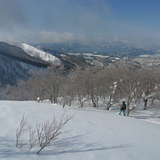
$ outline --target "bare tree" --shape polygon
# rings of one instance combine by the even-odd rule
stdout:
[[[63,82],[61,84],[60,90],[60,94],[59,94],[61,98],[63,104],[62,104],[64,109],[65,105],[71,106],[73,101],[74,101],[75,96],[76,98],[75,87],[75,82],[73,78],[73,76],[71,79],[71,75],[66,75],[68,76],[63,77]]]
[[[30,126],[29,129],[29,148],[28,152],[30,152],[31,149],[36,145],[37,141],[37,139],[36,130],[32,130],[32,126]]]
[[[37,123],[36,126],[36,130],[32,130],[32,126],[29,126],[28,128],[28,121],[27,123],[28,117],[28,115],[26,118],[24,113],[23,115],[20,124],[19,128],[17,128],[16,135],[16,147],[17,147],[21,148],[22,146],[28,144],[29,142],[29,147],[28,151],[29,151],[38,143],[40,147],[41,148],[37,151],[37,155],[38,154],[47,146],[53,142],[55,142],[61,134],[69,132],[70,131],[62,131],[63,127],[75,116],[69,116],[64,112],[60,118],[58,119],[54,116],[52,121],[51,122],[47,120],[42,123]],[[22,140],[20,140],[22,136],[23,135],[28,132],[29,130],[29,140],[25,143],[24,144]]]
[[[51,102],[52,103],[57,103],[57,100],[60,92],[60,88],[63,81],[62,80],[62,75],[58,73],[55,73],[52,72],[48,73],[44,73],[42,76],[44,83],[44,85],[46,92],[48,95]]]
[[[87,100],[88,100],[87,90],[85,89],[87,89],[85,85],[86,77],[85,72],[86,72],[84,68],[81,68],[79,67],[75,69],[74,72],[70,73],[70,75],[69,76],[72,88],[72,92],[74,95],[74,97],[76,97],[80,105],[80,109],[81,108],[84,106],[84,102]]]
[[[119,95],[121,98],[126,100],[126,110],[127,114],[125,115],[129,116],[130,112],[136,107],[138,101],[137,101],[142,92],[142,82],[140,80],[139,68],[137,68],[120,64],[117,68],[117,72],[115,72],[115,73],[117,77],[117,82],[119,82],[117,90],[119,91]],[[131,103],[132,105],[131,107]]]
[[[142,87],[142,97],[144,104],[144,109],[147,109],[148,101],[148,99],[153,97],[153,94],[155,86],[156,83],[154,74],[153,69],[147,69],[143,68],[140,73],[141,77],[140,81],[141,81],[143,86]]]
[[[16,133],[16,147],[22,148],[21,147],[27,143],[23,144],[22,140],[21,142],[20,140],[21,136],[25,134],[29,129],[29,127],[27,127],[28,123],[27,121],[28,117],[29,116],[25,117],[25,114],[23,114],[20,124],[19,128],[17,128]]]
[[[42,72],[31,72],[30,70],[30,77],[28,81],[26,82],[27,88],[27,94],[28,92],[27,96],[29,100],[37,100],[37,97],[39,97],[39,100],[44,101],[42,100],[47,99],[46,93],[45,82],[43,78],[45,76],[42,76],[46,73]]]
[[[102,92],[103,85],[100,74],[98,73],[100,72],[102,68],[98,67],[87,67],[89,68],[85,68],[85,71],[83,75],[84,81],[84,85],[87,97],[89,97],[89,98],[91,101],[93,105],[93,107],[99,107],[99,103]]]
[[[48,145],[57,139],[59,135],[64,134],[62,133],[66,133],[66,131],[63,132],[61,131],[64,126],[73,116],[68,116],[64,113],[59,120],[59,121],[54,117],[53,121],[51,123],[48,121],[46,121],[42,124],[40,123],[36,125],[38,137],[39,146],[41,147],[37,153],[38,154]]]

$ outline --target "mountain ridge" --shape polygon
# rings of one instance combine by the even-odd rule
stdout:
[[[32,57],[24,51],[23,52],[22,48],[18,47],[19,46],[9,44],[4,42],[0,42],[0,54],[1,54],[8,57],[12,58],[16,60],[21,61],[25,63],[31,64],[39,67],[46,67],[50,64],[42,60],[35,57]]]

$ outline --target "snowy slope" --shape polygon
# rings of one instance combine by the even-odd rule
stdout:
[[[37,148],[33,148],[31,152],[27,153],[27,145],[20,149],[15,147],[15,133],[20,121],[23,114],[24,113],[29,116],[28,121],[34,128],[36,122],[42,122],[45,120],[51,120],[55,114],[56,118],[63,114],[64,110],[62,106],[48,103],[26,102],[0,101],[0,124],[1,128],[0,137],[0,159],[9,160],[55,160],[124,160],[159,160],[160,154],[159,147],[160,149],[160,124],[151,123],[133,118],[120,116],[110,111],[103,111],[96,109],[87,108],[83,109],[75,108],[69,108],[69,107],[65,109],[67,114],[71,115],[75,114],[74,118],[69,121],[65,126],[64,130],[73,130],[65,134],[61,135],[60,139],[52,146],[47,147],[38,155],[36,154]],[[23,140],[28,139],[28,135],[26,135]]]
[[[22,43],[20,46],[25,52],[34,57],[36,57],[48,62],[52,63],[56,65],[60,65],[61,63],[59,59],[53,55],[49,53],[45,52],[34,47],[25,43]]]

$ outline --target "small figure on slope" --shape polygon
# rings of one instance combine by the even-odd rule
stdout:
[[[123,100],[120,110],[119,115],[121,115],[125,116],[126,105],[124,101]]]

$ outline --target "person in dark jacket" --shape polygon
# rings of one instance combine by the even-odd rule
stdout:
[[[125,116],[126,105],[124,101],[123,100],[120,110],[119,115],[121,115]]]

